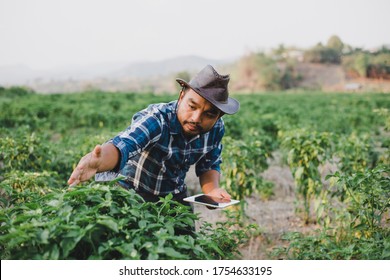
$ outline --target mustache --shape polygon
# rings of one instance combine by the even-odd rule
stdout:
[[[184,124],[190,124],[196,127],[199,131],[203,131],[203,128],[198,124],[200,123],[189,121],[184,121]]]

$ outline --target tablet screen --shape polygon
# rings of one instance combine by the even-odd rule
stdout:
[[[195,201],[208,204],[217,206],[221,203],[227,203],[231,201],[228,199],[216,197],[211,196],[207,195],[202,195],[195,197]]]

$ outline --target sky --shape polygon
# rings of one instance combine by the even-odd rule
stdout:
[[[338,35],[342,41],[355,47],[371,48],[390,44],[390,0],[196,0],[0,0],[0,66],[24,65],[34,69],[46,69],[74,65],[81,66],[101,63],[157,61],[179,56],[194,55],[212,59],[231,59],[252,51],[261,51],[277,47],[281,44],[305,48],[313,46],[319,42],[325,43],[331,35]]]

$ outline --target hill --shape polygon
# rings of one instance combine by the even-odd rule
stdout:
[[[150,61],[131,63],[107,63],[85,66],[66,67],[48,70],[35,70],[23,65],[0,67],[0,85],[5,86],[11,86],[16,85],[29,87],[39,92],[45,93],[56,92],[69,92],[80,91],[91,88],[97,88],[102,90],[115,91],[133,91],[152,90],[163,91],[172,90],[172,86],[163,86],[159,80],[164,77],[168,77],[182,71],[186,71],[190,73],[195,73],[208,64],[217,66],[229,62],[226,61],[211,59],[195,56],[184,56],[158,61]]]
[[[233,73],[237,67],[238,60],[217,60],[194,56],[183,56],[160,61],[155,61],[131,63],[107,63],[73,68],[69,67],[50,70],[35,70],[22,65],[4,67],[0,67],[0,85],[7,87],[15,85],[26,86],[40,93],[62,93],[77,92],[94,89],[113,92],[152,92],[156,93],[173,92],[177,91],[175,80],[176,75],[180,72],[187,72],[192,75],[208,64],[212,64],[222,73]],[[300,78],[295,88],[307,90],[338,91],[365,91],[390,92],[390,81],[386,80],[349,77],[340,64],[331,64],[300,62],[296,62],[293,69]],[[240,92],[238,76],[232,75],[231,90],[235,92]],[[283,64],[279,64],[279,68],[283,69]]]

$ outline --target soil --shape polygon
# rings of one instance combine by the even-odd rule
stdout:
[[[256,196],[248,197],[247,200],[248,205],[246,212],[249,217],[247,222],[255,223],[259,226],[260,230],[259,234],[251,238],[248,244],[240,249],[242,259],[246,260],[273,259],[271,253],[276,246],[286,245],[281,238],[284,233],[291,232],[306,232],[314,230],[317,226],[313,224],[306,225],[302,219],[295,213],[295,205],[294,180],[288,167],[280,165],[280,163],[274,163],[262,174],[263,178],[274,183],[274,195],[270,198],[266,200]],[[214,223],[226,219],[222,210],[210,210],[203,206],[195,205],[195,213],[199,213],[200,220],[196,222],[196,229],[204,222]],[[201,191],[198,179],[191,169],[187,176],[186,183],[191,194],[200,193]]]

